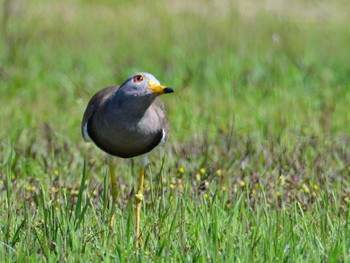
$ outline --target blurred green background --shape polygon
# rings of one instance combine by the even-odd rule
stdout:
[[[147,71],[152,73],[163,83],[176,88],[176,96],[163,98],[166,102],[172,125],[173,142],[188,140],[196,134],[201,135],[205,132],[214,136],[217,130],[233,125],[236,133],[262,133],[263,138],[268,133],[278,136],[282,134],[294,135],[305,132],[320,135],[349,133],[348,92],[349,61],[347,54],[350,47],[349,8],[345,1],[328,2],[324,1],[199,1],[188,3],[184,1],[141,2],[135,1],[39,1],[3,0],[0,49],[1,138],[20,139],[23,133],[29,133],[38,140],[43,123],[49,125],[59,138],[79,143],[79,124],[85,105],[94,92],[105,86],[120,83],[136,71]]]

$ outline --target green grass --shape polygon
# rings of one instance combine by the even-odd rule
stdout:
[[[349,16],[350,8],[346,1],[296,1],[292,3],[275,1],[261,3],[250,1],[198,1],[151,2],[121,1],[117,4],[112,1],[39,1],[1,0],[0,77],[0,259],[5,262],[97,262],[152,262],[350,262],[350,85],[350,62],[347,56],[350,46]],[[138,162],[116,160],[120,194],[113,233],[108,228],[110,212],[109,178],[104,156],[94,145],[85,145],[80,134],[80,122],[88,100],[100,88],[121,82],[137,71],[151,72],[164,84],[174,87],[176,93],[162,97],[167,109],[171,125],[171,134],[165,150],[164,162],[160,151],[154,151],[150,156],[151,164],[147,171],[141,226],[143,241],[141,250],[135,249],[133,193],[138,175]]]

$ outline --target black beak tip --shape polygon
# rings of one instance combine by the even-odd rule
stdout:
[[[165,92],[163,93],[173,93],[174,91],[174,89],[170,87],[166,87],[166,89],[165,87],[163,91]]]

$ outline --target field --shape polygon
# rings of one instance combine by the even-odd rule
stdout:
[[[189,1],[81,1],[1,0],[0,67],[0,261],[7,262],[290,262],[350,262],[350,58],[350,6],[347,1],[284,1],[280,0],[258,1],[201,0]],[[85,107],[93,94],[103,87],[122,83],[129,75],[140,71],[151,72],[164,84],[174,87],[175,93],[161,97],[166,106],[171,126],[171,133],[165,148],[153,151],[149,156],[141,221],[142,245],[140,249],[135,248],[134,194],[139,166],[138,160],[116,160],[119,194],[114,230],[110,231],[108,225],[111,210],[110,183],[105,155],[93,145],[83,143],[80,132],[80,124]]]

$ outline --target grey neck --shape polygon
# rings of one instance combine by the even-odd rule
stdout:
[[[129,97],[114,96],[111,103],[113,108],[115,109],[122,110],[122,111],[127,113],[129,115],[127,116],[139,117],[143,116],[147,110],[154,101],[156,97],[153,95],[146,95],[142,96],[127,96]]]

